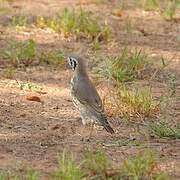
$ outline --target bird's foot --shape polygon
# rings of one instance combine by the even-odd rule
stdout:
[[[91,142],[91,139],[88,137],[89,138],[83,137],[81,139],[82,142]]]

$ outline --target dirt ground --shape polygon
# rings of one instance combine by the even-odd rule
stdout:
[[[104,131],[99,130],[94,132],[92,140],[89,142],[82,141],[82,137],[86,135],[88,132],[83,133],[83,126],[79,115],[76,111],[71,101],[69,93],[69,81],[72,74],[67,68],[56,68],[52,66],[35,66],[29,67],[25,70],[21,69],[17,69],[13,79],[3,78],[4,60],[0,60],[1,75],[0,84],[0,169],[21,173],[25,171],[28,166],[43,173],[43,179],[47,178],[48,173],[54,171],[57,167],[57,155],[65,148],[69,149],[76,155],[77,159],[81,159],[84,151],[88,148],[102,148],[113,161],[119,163],[123,160],[147,147],[147,141],[143,134],[137,133],[137,128],[142,128],[143,132],[143,126],[137,127],[137,123],[127,123],[123,121],[123,117],[110,120],[110,122],[116,131],[115,135],[110,135]],[[84,2],[83,7],[98,14],[101,18],[106,20],[112,29],[113,35],[112,41],[107,44],[103,44],[100,51],[104,55],[108,54],[110,55],[117,54],[122,48],[126,46],[131,48],[135,47],[144,49],[153,57],[157,57],[157,64],[161,63],[158,58],[162,56],[166,59],[171,63],[166,69],[166,73],[175,73],[179,84],[180,76],[180,21],[174,22],[164,21],[160,15],[154,12],[145,12],[139,9],[134,8],[133,1],[127,1],[127,7],[123,12],[122,17],[113,16],[112,12],[115,8],[115,1],[99,4],[93,3],[89,0]],[[63,49],[67,52],[79,51],[84,56],[92,59],[93,53],[86,41],[78,41],[60,38],[58,34],[39,29],[27,29],[23,31],[15,31],[7,24],[11,22],[10,17],[16,14],[26,13],[30,18],[41,15],[48,16],[53,16],[64,8],[70,6],[78,9],[79,5],[79,1],[75,0],[49,0],[18,1],[14,0],[11,4],[6,3],[3,7],[11,9],[7,14],[0,15],[0,48],[4,48],[7,44],[6,40],[12,36],[23,41],[33,36],[39,48],[56,49]],[[176,179],[180,178],[180,140],[168,140],[153,138],[149,140],[151,147],[159,152],[161,159],[160,166],[165,169]],[[169,106],[162,110],[162,114],[178,124],[180,120],[180,87],[178,83],[176,95]],[[165,97],[169,90],[169,82],[165,79],[159,77],[152,82],[154,97],[159,98],[163,93]],[[18,86],[17,81],[22,82],[30,82],[35,83],[43,87],[43,94],[21,90]],[[141,146],[137,146],[133,143],[128,146],[111,146],[112,143],[127,141],[132,137],[136,137],[137,141],[141,143]],[[125,27],[126,19],[130,17],[135,23],[135,30],[131,33],[125,33]],[[35,95],[41,98],[41,102],[28,101],[27,96]],[[105,81],[96,88],[103,94],[107,89]],[[147,81],[137,81],[141,86],[146,85]]]

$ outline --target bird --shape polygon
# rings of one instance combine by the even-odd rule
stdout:
[[[105,130],[109,133],[113,134],[114,132],[113,128],[112,128],[107,119],[107,117],[105,113],[102,101],[95,87],[89,77],[86,69],[84,59],[78,55],[72,55],[68,57],[68,63],[73,72],[73,75],[70,82],[71,92],[72,101],[74,105],[79,112],[82,120],[82,124],[87,126],[87,125],[91,127],[91,131],[89,137],[90,138],[95,124],[98,124],[104,127]]]

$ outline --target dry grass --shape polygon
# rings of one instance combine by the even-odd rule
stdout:
[[[136,88],[133,90],[129,90],[123,85],[118,85],[114,92],[112,90],[110,97],[106,99],[105,100],[105,105],[107,108],[108,113],[112,116],[115,116],[119,114],[119,115],[127,117],[138,117],[141,119],[147,117],[152,117],[156,115],[160,110],[160,102],[156,102],[153,98],[151,89],[152,88],[148,87],[141,89]]]

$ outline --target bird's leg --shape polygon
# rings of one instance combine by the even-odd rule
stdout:
[[[81,138],[82,136],[81,141],[84,141],[86,139],[84,133],[86,129],[86,125],[85,124],[81,131]]]
[[[84,134],[86,131],[87,126],[86,121],[82,115],[81,116],[83,127],[81,130],[81,134],[82,138],[81,141],[83,141],[87,138],[85,138],[85,134]]]
[[[94,126],[94,125],[93,121],[90,125],[90,133],[88,139],[88,141],[90,141],[90,137],[91,138]]]

